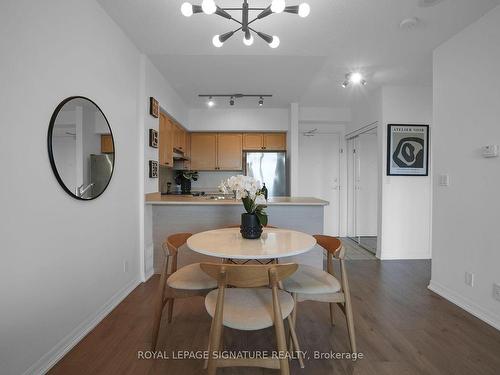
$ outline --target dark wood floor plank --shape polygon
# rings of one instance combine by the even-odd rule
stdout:
[[[313,351],[325,351],[348,352],[349,346],[346,325],[340,310],[335,310],[336,326],[330,327],[328,305],[315,302],[299,303],[297,333],[303,350],[307,350],[311,359],[306,360],[306,369],[302,370],[294,360],[291,366],[292,374],[318,375],[323,374],[370,375],[389,374],[447,374],[496,375],[500,373],[500,332],[428,290],[430,261],[392,261],[354,260],[347,263],[353,301],[358,347],[366,358],[355,362],[348,360],[312,360]],[[163,374],[205,374],[202,360],[139,360],[136,353],[149,349],[153,300],[159,278],[155,277],[136,289],[107,317],[51,370],[49,374],[104,374],[156,375]],[[199,298],[176,301],[173,325],[162,322],[159,338],[159,350],[169,353],[180,350],[205,350],[211,320],[205,311],[203,299]],[[225,347],[232,350],[273,350],[275,343],[273,329],[254,332],[241,332],[225,328]],[[218,370],[219,375],[267,375],[278,374],[275,370],[238,368]]]

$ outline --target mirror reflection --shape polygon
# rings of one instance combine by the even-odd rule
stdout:
[[[106,188],[112,176],[114,165],[114,144],[111,129],[106,118],[98,106],[89,99],[82,97],[73,97],[65,100],[58,106],[52,117],[49,129],[48,142],[50,160],[55,174],[60,184],[69,194],[78,199],[89,200],[98,197]]]

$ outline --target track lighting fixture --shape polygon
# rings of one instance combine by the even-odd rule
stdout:
[[[186,17],[190,17],[194,14],[199,13],[203,13],[208,15],[215,14],[224,18],[235,21],[240,26],[236,29],[220,35],[216,35],[212,38],[212,42],[215,47],[219,48],[223,46],[226,40],[230,38],[235,32],[243,31],[243,43],[247,46],[251,46],[254,42],[254,33],[261,37],[271,48],[277,48],[280,43],[280,39],[276,36],[272,36],[258,31],[249,26],[256,21],[275,13],[280,13],[284,12],[296,14],[303,18],[308,16],[310,12],[310,7],[307,3],[303,3],[293,6],[286,6],[285,0],[272,0],[270,5],[264,8],[258,7],[250,7],[248,3],[251,0],[243,0],[243,5],[239,8],[221,8],[215,4],[215,0],[203,0],[201,5],[196,5],[186,2],[181,5],[181,13]],[[233,17],[230,12],[241,12],[241,21]],[[259,11],[259,13],[253,18],[250,17],[250,12]]]
[[[347,74],[346,73],[345,79],[342,84],[342,87],[345,88],[349,86],[350,85],[357,85],[361,84],[362,85],[366,85],[367,83],[363,76],[360,72],[352,72]]]
[[[258,103],[259,106],[263,106],[265,97],[272,97],[272,94],[244,94],[239,93],[235,94],[200,94],[197,96],[208,98],[207,102],[207,106],[211,108],[215,106],[215,102],[214,97],[225,98],[229,98],[229,105],[233,107],[235,103],[235,99],[239,98],[252,97],[259,98]]]

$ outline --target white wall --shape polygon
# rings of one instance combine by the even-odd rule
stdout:
[[[40,373],[57,359],[131,290],[139,283],[139,168],[138,157],[140,146],[137,140],[140,133],[137,123],[137,95],[139,87],[139,52],[96,2],[76,0],[50,0],[44,1],[12,0],[0,4],[0,82],[0,122],[2,129],[0,140],[0,168],[2,172],[0,191],[1,222],[0,227],[0,373],[5,374]],[[69,197],[57,183],[49,163],[46,144],[47,129],[53,111],[60,101],[71,95],[84,95],[97,102],[107,117],[113,130],[116,147],[116,168],[108,189],[96,200],[84,202]],[[124,261],[128,261],[128,271],[124,273]]]
[[[430,288],[494,326],[500,330],[500,302],[493,299],[492,295],[493,282],[500,283],[499,221],[500,201],[498,192],[500,183],[500,158],[486,159],[481,157],[480,148],[488,144],[500,144],[500,77],[497,73],[500,59],[500,7],[496,7],[478,21],[436,49],[434,53],[434,112],[433,149],[435,180],[434,186],[432,242],[433,248],[432,277]],[[437,187],[437,175],[448,174],[450,178],[450,187]],[[465,271],[475,273],[474,287],[467,286],[464,282]]]
[[[387,124],[424,124],[431,125],[432,119],[432,88],[428,86],[387,86],[382,89],[383,125],[379,125],[378,135],[382,144],[382,189],[380,241],[380,258],[385,259],[427,259],[431,257],[430,235],[431,217],[431,176],[386,176]],[[432,143],[432,130],[431,129],[430,139]]]
[[[186,105],[157,69],[145,55],[142,55],[140,61],[140,69],[139,74],[141,78],[138,107],[139,115],[139,123],[142,130],[139,141],[142,146],[139,157],[141,168],[140,173],[142,177],[140,181],[144,181],[144,185],[140,187],[139,215],[145,219],[141,220],[139,229],[140,233],[140,241],[142,245],[140,251],[140,265],[142,273],[142,279],[145,280],[153,274],[154,250],[152,232],[152,205],[144,205],[144,195],[148,193],[156,192],[160,191],[159,186],[159,178],[149,178],[149,160],[158,160],[158,149],[149,147],[149,129],[159,129],[159,119],[150,115],[149,110],[149,98],[153,97],[159,101],[161,110],[177,120],[181,125],[186,126],[188,119],[188,110]],[[164,173],[166,168],[161,167],[160,173]]]
[[[276,108],[227,108],[223,109],[213,108],[207,109],[190,109],[187,127],[189,131],[288,131],[289,127],[289,113],[288,109]]]
[[[391,123],[412,124],[431,124],[432,116],[432,88],[427,86],[386,86],[369,93],[365,96],[358,99],[352,109],[352,121],[347,132],[353,132],[371,124],[377,123],[377,134],[379,146],[378,158],[379,162],[378,217],[378,238],[377,255],[382,259],[423,259],[430,258],[431,254],[430,241],[431,203],[431,177],[412,177],[394,176],[390,177],[386,175],[387,125]]]

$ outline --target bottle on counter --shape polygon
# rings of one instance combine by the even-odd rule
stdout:
[[[265,185],[265,183],[263,183],[263,187],[262,187],[261,191],[267,201],[268,198],[268,191]]]

